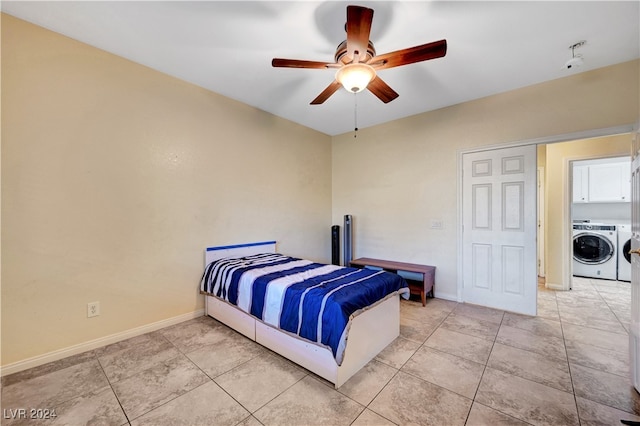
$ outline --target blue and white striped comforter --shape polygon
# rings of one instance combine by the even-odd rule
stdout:
[[[328,265],[272,253],[235,258],[225,258],[210,263],[205,269],[201,282],[200,292],[221,298],[266,323],[321,345],[330,347],[337,363],[341,365],[351,317],[370,306],[392,295],[400,294],[408,299],[409,291],[406,281],[398,275],[382,271]]]

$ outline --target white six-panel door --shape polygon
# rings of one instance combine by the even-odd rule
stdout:
[[[463,154],[463,251],[463,286],[462,297],[464,302],[497,308],[529,315],[536,315],[537,290],[536,201],[536,176],[537,170],[535,145],[524,146]]]

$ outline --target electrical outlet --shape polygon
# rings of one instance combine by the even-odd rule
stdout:
[[[87,306],[87,316],[88,318],[98,316],[100,315],[100,302],[89,302]]]

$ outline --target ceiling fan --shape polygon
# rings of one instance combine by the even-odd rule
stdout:
[[[369,8],[350,5],[347,9],[347,19],[345,27],[348,38],[338,45],[335,55],[335,62],[331,63],[315,61],[274,58],[272,62],[272,67],[322,69],[337,68],[335,80],[309,104],[315,105],[321,104],[325,101],[342,86],[349,91],[356,93],[366,88],[386,104],[400,96],[377,75],[376,71],[428,60],[445,56],[447,48],[446,40],[441,40],[376,56],[376,52],[373,44],[369,39],[374,10]]]

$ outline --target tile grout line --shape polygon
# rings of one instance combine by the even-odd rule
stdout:
[[[156,331],[152,332],[146,334],[156,334],[156,333],[169,343],[177,350],[178,355],[170,358],[166,360],[160,361],[148,368],[132,375],[115,381],[114,383],[134,377],[141,374],[145,371],[157,365],[170,360],[176,359],[182,356],[192,364],[208,378],[211,380],[209,376],[203,371],[183,352],[176,346],[176,344],[163,334],[161,329]],[[133,419],[130,419],[118,397],[109,378],[104,370],[104,369],[96,354],[96,358],[102,370],[106,377],[109,384],[129,423],[133,420],[135,420],[153,411],[202,386],[208,382],[205,382],[181,394],[176,396],[149,410],[142,413]],[[143,342],[137,344],[133,346],[139,346],[143,344]]]
[[[637,413],[633,413],[628,411],[611,405],[607,403],[594,400],[587,397],[582,397],[591,402],[602,405],[606,407],[627,413],[631,415],[638,415]],[[576,409],[578,413],[579,422],[582,423],[582,419],[580,417],[580,410],[577,401],[577,397],[573,383],[573,375],[571,372],[571,362],[569,362],[568,352],[567,354],[567,359],[569,366],[570,375],[572,382],[572,388],[574,388],[574,398],[576,402]],[[615,314],[606,301],[606,300],[601,294],[596,285],[594,285],[589,279],[590,284],[607,307],[615,316]],[[602,371],[589,366],[580,364],[579,362],[573,363],[589,370],[602,372],[620,377],[627,377],[604,371]],[[609,333],[616,334],[620,334],[608,330],[604,330],[581,325],[576,325],[585,328]],[[566,347],[566,340],[564,337],[564,327],[561,321],[561,325],[563,333],[563,339],[565,342],[565,349]],[[588,343],[584,343],[584,345],[596,347]],[[573,325],[577,324],[567,323]],[[615,318],[619,321],[618,317]]]
[[[602,295],[600,291],[597,286],[593,285],[596,291],[603,301],[604,303],[617,320],[620,324],[622,328],[626,330],[628,335],[629,332],[622,322],[619,317],[616,313],[612,308],[609,303]],[[630,300],[630,296],[629,294],[629,298]]]
[[[372,402],[379,396],[390,382],[399,374],[401,370],[407,363],[415,354],[419,350],[424,347],[426,342],[433,334],[444,322],[451,314],[455,308],[450,311],[447,314],[438,324],[428,335],[425,339],[400,367],[396,369],[395,367],[388,364],[382,361],[376,361],[393,368],[396,370],[394,374],[376,394],[371,400],[365,407],[365,410],[368,409],[376,414],[389,421],[395,424],[395,423],[381,414],[369,407]],[[409,341],[413,341],[399,334],[398,338],[399,337]],[[403,371],[404,374],[408,374],[421,380],[425,380],[423,379]],[[375,356],[373,360],[376,360]],[[434,384],[435,386],[439,385]]]
[[[573,391],[579,422],[582,423],[579,406],[577,400],[578,397],[576,393],[573,379],[573,375],[571,367],[571,363],[567,351],[567,359]],[[618,408],[606,403],[594,400],[588,397],[582,397],[591,402],[602,405],[609,408],[628,413],[632,415],[638,415],[635,413],[630,413],[629,411]],[[613,312],[600,292],[594,284],[589,279],[589,283],[596,292],[601,300],[607,307],[613,314]],[[567,324],[598,331],[615,334],[621,334],[606,330],[594,328],[578,324],[574,324],[568,321]],[[602,371],[589,366],[580,364],[578,361],[573,363],[587,369],[595,371]],[[564,322],[561,318],[561,327],[563,334],[563,341],[565,345],[565,351],[567,338],[564,335]],[[626,377],[605,371],[602,372],[620,377]],[[584,345],[589,346],[597,347],[599,346],[594,346],[588,343],[583,343]]]
[[[573,373],[572,374],[571,363],[569,360],[569,357],[567,349],[566,339],[564,331],[564,324],[560,312],[558,312],[560,320],[560,327],[562,335],[562,340],[565,352],[567,366],[571,383],[572,393],[577,416],[578,420],[578,424],[581,425],[582,421],[580,415],[580,411],[578,405],[577,397],[575,389]],[[559,306],[557,311],[560,311],[560,307]]]
[[[219,388],[234,401],[250,414],[249,416],[244,418],[243,421],[250,417],[253,417],[253,413],[239,401],[230,394],[220,385],[215,381],[215,379],[208,374],[189,357],[187,352],[183,352],[175,343],[163,334],[161,335],[174,346],[178,351],[181,354],[192,364],[208,378],[210,382],[214,382],[212,383]],[[229,371],[231,371],[249,362],[258,357],[258,354],[252,358],[234,367],[226,372],[221,374],[225,374]],[[177,398],[190,392],[208,383],[206,382],[189,391],[172,399],[161,405],[161,406],[176,399]],[[223,326],[228,327],[224,323]],[[155,409],[149,411],[149,412],[155,410]]]
[[[465,420],[465,426],[469,420],[469,417],[474,404],[476,403],[476,399],[483,379],[490,359],[497,340],[497,336],[499,333],[501,327],[504,320],[504,310],[498,329],[494,338],[492,342],[491,348],[488,356],[484,364],[483,370],[479,381],[472,399],[472,403],[470,407],[469,411]],[[496,410],[501,413],[507,415],[506,413],[502,413],[502,411]],[[490,407],[494,409],[496,408]]]
[[[94,354],[96,360],[108,383],[111,390],[111,391],[116,399],[126,419],[128,424],[130,424],[131,420],[128,415],[121,402],[113,386],[111,381],[107,375],[101,362],[97,354]]]

